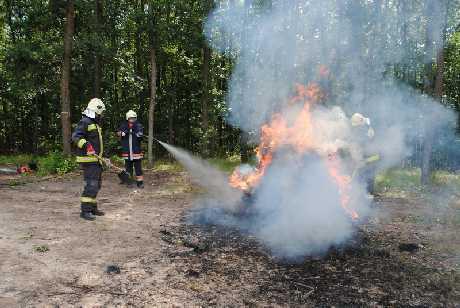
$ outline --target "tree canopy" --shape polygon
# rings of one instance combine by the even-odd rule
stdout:
[[[221,53],[210,48],[204,33],[204,24],[210,9],[234,3],[245,5],[252,18],[257,18],[257,13],[288,2],[279,0],[231,1],[137,0],[133,1],[75,0],[75,28],[73,33],[69,87],[71,123],[76,123],[89,99],[99,95],[108,106],[104,124],[110,150],[116,153],[116,140],[112,134],[128,109],[134,109],[143,123],[147,125],[151,87],[151,48],[155,48],[157,75],[156,102],[154,116],[154,135],[159,139],[211,156],[235,154],[245,147],[241,145],[241,131],[226,121],[228,114],[228,83],[239,49]],[[69,1],[61,0],[4,0],[1,5],[0,30],[0,152],[10,153],[15,151],[38,153],[62,149],[60,87],[63,64],[66,11]],[[430,24],[430,18],[425,13],[430,0],[365,0],[356,1],[336,0],[343,4],[345,10],[357,10],[369,6],[381,7],[397,17],[402,7],[409,5],[415,14],[404,18],[416,19],[408,29],[398,23],[399,17],[392,26],[419,35],[419,41],[409,34],[407,40],[395,43],[410,46],[409,62],[392,64],[386,73],[395,75],[403,82],[423,92],[426,75],[433,79],[439,66],[435,54],[427,56],[425,37]],[[442,102],[458,110],[460,105],[460,0],[444,0],[446,5],[446,21],[444,29],[445,44],[442,48],[444,69]],[[357,34],[370,37],[364,41],[372,44],[371,36],[383,25],[372,21],[375,16],[362,14],[366,26]],[[237,37],[243,45],[244,37]],[[157,147],[156,155],[162,154]],[[427,63],[431,66],[427,73]]]

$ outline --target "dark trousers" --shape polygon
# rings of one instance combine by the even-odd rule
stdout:
[[[377,167],[372,164],[370,164],[361,169],[359,173],[359,176],[362,182],[366,184],[366,188],[367,192],[368,193],[372,195],[374,194],[374,186],[376,174],[376,168]]]
[[[142,161],[143,160],[137,159],[139,160],[132,160],[126,159],[125,162],[126,171],[131,175],[132,178],[133,174],[133,167],[135,172],[137,182],[138,181],[143,181]]]
[[[84,189],[81,196],[81,208],[82,212],[91,212],[97,208],[97,203],[96,198],[98,193],[101,188],[102,180],[102,166],[98,163],[85,163],[80,165],[82,167],[85,184]]]

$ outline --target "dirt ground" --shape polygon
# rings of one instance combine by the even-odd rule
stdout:
[[[159,172],[147,172],[145,190],[139,190],[118,185],[116,177],[106,175],[100,197],[100,206],[107,214],[93,223],[79,219],[78,199],[82,186],[78,175],[29,182],[34,179],[0,177],[0,307],[104,307],[192,305],[259,306],[299,305],[314,306],[406,306],[421,307],[444,306],[460,306],[460,235],[460,205],[454,201],[449,203],[439,215],[427,201],[411,196],[383,196],[375,202],[375,216],[357,229],[356,235],[345,246],[332,249],[323,257],[309,257],[296,263],[275,259],[251,236],[228,228],[191,225],[186,222],[187,213],[192,209],[194,193],[185,173]],[[111,265],[114,271],[107,272]]]

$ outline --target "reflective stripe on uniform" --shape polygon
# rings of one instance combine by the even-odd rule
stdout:
[[[99,159],[97,157],[93,156],[77,156],[76,161],[78,163],[86,163],[99,162]]]
[[[131,159],[129,160],[135,160],[140,159],[144,157],[143,153],[139,153],[141,154],[132,154],[132,155]],[[122,158],[127,159],[129,159],[130,157],[131,156],[127,153],[122,153]]]
[[[80,149],[84,147],[83,146],[87,143],[87,140],[83,138],[79,140],[77,144],[77,145]]]
[[[81,197],[80,199],[81,203],[97,203],[97,200],[95,198],[87,197]]]
[[[87,129],[89,133],[89,131],[97,130],[98,132],[100,145],[100,149],[99,156],[102,156],[103,154],[104,147],[103,146],[102,130],[100,126],[97,124],[90,124]]]
[[[100,126],[96,124],[96,127],[98,131],[100,144],[100,151],[99,156],[102,157],[104,151],[103,140],[102,134],[102,130]]]
[[[132,129],[130,129],[129,132],[129,156],[131,160],[133,156],[132,141]]]
[[[373,155],[369,157],[366,159],[366,163],[371,163],[376,162],[380,160],[380,155],[376,154],[377,155]]]

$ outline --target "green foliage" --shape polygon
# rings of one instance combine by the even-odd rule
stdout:
[[[34,156],[29,154],[11,155],[4,155],[0,156],[0,165],[8,166],[12,168],[16,168],[18,166],[28,166],[29,163],[34,162],[38,164],[38,170],[37,174],[40,176],[55,174],[62,175],[74,171],[78,166],[74,158],[70,157],[65,157],[61,152],[55,151],[43,156]]]
[[[15,166],[19,166],[26,165],[32,161],[34,157],[30,154],[19,154],[17,155],[0,155],[0,165]]]
[[[420,178],[421,174],[419,169],[402,169],[394,168],[385,171],[376,176],[376,188],[378,191],[397,190],[412,190],[420,185]]]
[[[34,251],[41,253],[45,253],[49,251],[49,247],[46,245],[34,245],[33,247]]]
[[[74,158],[68,157],[63,156],[60,152],[52,152],[47,155],[38,158],[38,175],[42,175],[55,174],[62,175],[74,171],[78,166]]]
[[[239,156],[235,155],[234,156],[224,159],[226,158],[214,158],[209,160],[210,163],[214,166],[225,172],[232,172],[235,168],[241,164],[241,160]]]
[[[150,51],[152,34],[155,36],[158,74],[158,85],[155,119],[155,137],[198,152],[204,141],[220,145],[211,148],[212,154],[230,152],[238,142],[229,142],[229,138],[237,140],[237,131],[223,122],[227,110],[223,102],[226,95],[226,84],[233,62],[214,53],[211,57],[209,111],[209,131],[204,137],[201,128],[201,103],[202,87],[201,72],[203,63],[202,50],[206,43],[202,31],[202,23],[208,12],[208,4],[202,1],[163,0],[155,1],[102,1],[102,16],[99,27],[96,23],[94,1],[76,0],[76,25],[72,55],[71,104],[72,123],[77,122],[88,100],[95,96],[95,56],[98,55],[102,63],[100,95],[108,107],[104,122],[104,131],[109,132],[106,152],[114,155],[117,151],[117,140],[112,134],[123,119],[127,109],[134,109],[138,114],[139,119],[146,127],[149,98]],[[38,0],[20,0],[6,2],[0,29],[0,146],[1,152],[14,152],[47,153],[61,148],[60,127],[60,90],[59,86],[62,57],[65,2]],[[166,155],[164,151],[158,150],[156,156]]]
[[[451,105],[455,106],[457,110],[460,110],[460,92],[459,88],[460,82],[460,32],[458,32],[451,37],[451,38],[446,49],[446,58],[445,87],[445,91]]]
[[[410,169],[404,169],[395,168],[384,171],[376,176],[376,189],[381,192],[386,191],[419,191],[423,188],[420,185],[420,180],[421,174],[420,169],[416,168]],[[460,175],[445,171],[437,171],[432,174],[432,185],[435,187],[447,187],[460,192]]]
[[[105,153],[109,153],[113,155],[113,157],[118,157],[119,154],[121,150],[121,146],[120,139],[114,132],[108,132],[105,134],[104,143],[104,151]]]
[[[95,57],[99,57],[102,63],[100,95],[108,107],[103,126],[106,133],[106,153],[117,154],[118,140],[113,134],[129,108],[138,112],[139,120],[147,127],[150,81],[150,48],[155,47],[158,73],[154,136],[160,139],[196,152],[207,149],[207,157],[235,155],[240,149],[240,132],[225,121],[229,112],[226,103],[228,91],[228,81],[234,65],[233,58],[238,56],[236,50],[231,58],[212,52],[210,62],[209,86],[208,127],[203,128],[202,102],[204,82],[202,77],[203,63],[203,52],[206,42],[203,32],[203,22],[213,1],[158,0],[154,1],[102,1],[101,25],[96,24],[95,1],[75,0],[76,24],[72,54],[71,92],[72,122],[77,123],[88,100],[96,95],[95,84]],[[0,16],[0,151],[7,153],[21,152],[36,153],[46,153],[61,149],[60,122],[60,81],[63,49],[65,1],[26,0],[4,2]],[[423,1],[416,1],[410,4],[416,14],[417,22],[412,22],[407,30],[410,37],[420,37],[421,42],[411,40],[397,43],[406,44],[410,53],[407,64],[389,63],[387,74],[393,74],[413,86],[422,88],[424,76],[424,44],[426,20],[423,16]],[[459,80],[460,64],[460,35],[450,28],[446,50],[445,88],[446,100],[460,110]],[[282,2],[258,0],[251,1],[255,16]],[[380,27],[373,14],[365,14],[367,42]],[[390,14],[396,14],[405,1],[382,1],[381,9]],[[449,25],[458,24],[459,0],[450,1]],[[155,153],[157,157],[166,157],[168,153],[157,147]],[[356,1],[371,7],[376,1]],[[215,1],[215,6],[225,6],[226,2]],[[72,166],[63,166],[58,172],[63,172]]]

